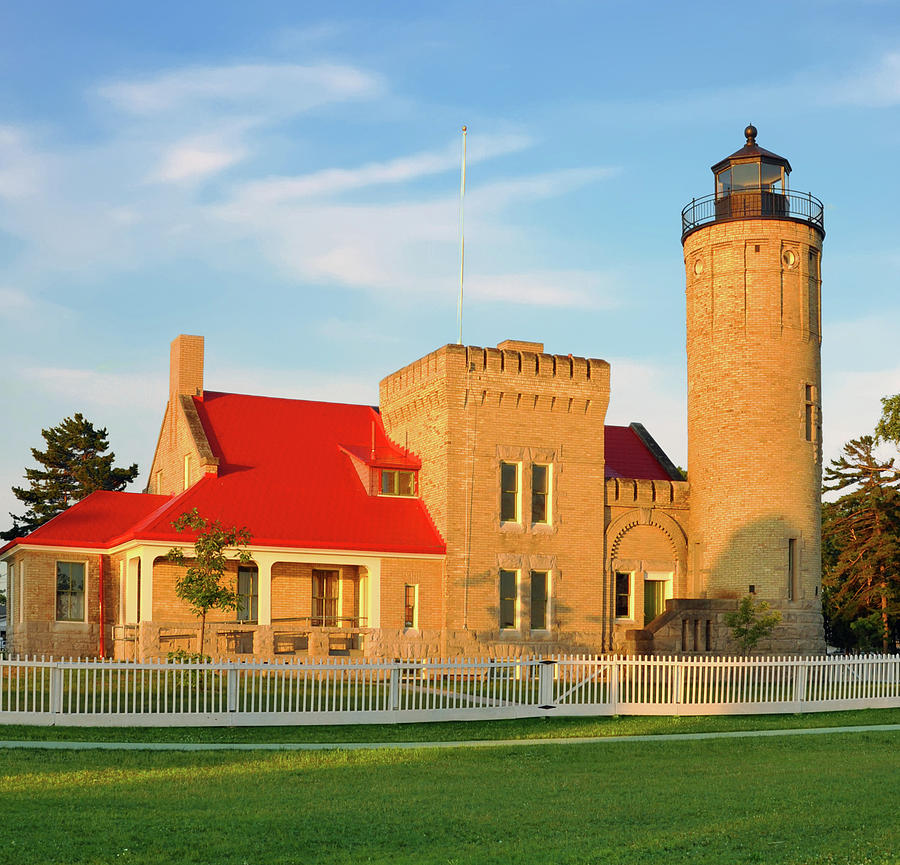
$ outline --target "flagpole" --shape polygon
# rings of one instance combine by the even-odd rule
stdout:
[[[466,170],[466,148],[467,128],[464,124],[462,128],[462,152],[459,221],[460,247],[459,287],[458,310],[458,339],[457,344],[462,344],[462,315],[464,268],[464,205]]]

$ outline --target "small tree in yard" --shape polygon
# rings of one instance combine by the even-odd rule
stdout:
[[[781,620],[781,614],[777,611],[769,612],[769,605],[766,601],[755,602],[752,595],[745,595],[739,602],[738,609],[725,615],[724,619],[725,623],[731,630],[734,640],[740,645],[743,652],[748,655],[761,639],[770,635],[776,626]]]
[[[219,520],[208,521],[195,510],[184,513],[171,524],[179,532],[188,530],[196,533],[193,558],[188,562],[181,548],[171,548],[168,553],[169,560],[186,568],[183,575],[177,579],[175,587],[176,595],[188,604],[193,614],[201,619],[198,654],[203,656],[206,617],[211,609],[234,610],[238,608],[239,598],[236,584],[226,585],[223,581],[229,560],[247,563],[251,561],[251,554],[245,549],[251,538],[248,528],[224,528]],[[233,554],[229,559],[228,550],[234,550]]]

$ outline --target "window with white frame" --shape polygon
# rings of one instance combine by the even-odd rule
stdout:
[[[531,519],[533,524],[549,524],[551,520],[550,486],[551,482],[551,466],[544,464],[532,464],[532,489],[531,493],[532,505]]]
[[[621,619],[632,619],[632,574],[629,572],[615,572],[615,617]]]
[[[237,585],[238,604],[237,609],[237,622],[256,623],[258,619],[258,571],[257,567],[239,566],[238,570]]]
[[[500,516],[501,522],[520,522],[520,510],[521,464],[514,462],[500,462],[500,483],[501,489]]]
[[[549,575],[547,571],[531,570],[531,591],[530,626],[532,630],[546,630],[548,626]]]
[[[418,629],[418,602],[419,586],[416,584],[406,584],[404,588],[404,629]]]
[[[64,621],[85,622],[85,562],[72,562],[58,561],[56,565],[57,573],[56,600],[56,621]]]
[[[516,629],[518,625],[517,619],[518,607],[518,572],[514,570],[499,569],[499,623],[500,629]]]

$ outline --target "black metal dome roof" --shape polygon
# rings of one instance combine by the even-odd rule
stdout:
[[[751,124],[746,127],[745,131],[746,143],[742,148],[711,166],[712,173],[717,173],[730,164],[736,162],[743,162],[757,159],[775,163],[784,166],[786,172],[790,173],[791,167],[787,159],[761,147],[756,144],[757,128]]]

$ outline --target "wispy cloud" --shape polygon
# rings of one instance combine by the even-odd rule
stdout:
[[[10,285],[0,285],[0,322],[15,323],[19,335],[33,331],[40,331],[44,338],[55,328],[70,324],[73,313],[69,309],[47,301],[21,289]]]
[[[0,316],[11,318],[16,318],[29,313],[34,309],[35,305],[33,300],[24,292],[20,290],[0,285]]]
[[[25,199],[37,193],[43,185],[46,169],[46,158],[39,154],[24,130],[8,125],[4,126],[0,125],[0,198],[15,200]]]
[[[217,220],[240,238],[254,237],[271,262],[294,277],[322,284],[332,284],[377,291],[384,301],[398,294],[444,294],[458,271],[458,212],[456,195],[446,194],[388,204],[363,204],[326,200],[265,200],[237,185],[231,200],[208,207],[209,220]],[[483,248],[492,250],[489,259],[496,271],[497,263],[516,256],[529,242],[524,232],[508,224],[507,210],[521,203],[555,197],[614,175],[615,169],[597,167],[513,178],[472,188],[469,226]],[[537,269],[498,275],[476,265],[468,273],[472,299],[529,305],[612,306],[612,277],[586,271]],[[435,164],[418,154],[417,165]]]
[[[244,64],[185,68],[171,71],[140,81],[111,82],[97,88],[97,94],[120,110],[141,117],[202,112],[219,115],[236,113],[292,116],[331,102],[375,96],[380,87],[377,77],[351,66],[327,64],[305,66],[293,64]]]
[[[159,167],[153,177],[162,181],[179,182],[203,178],[216,173],[236,163],[244,156],[246,151],[242,148],[226,148],[201,139],[190,139],[176,143],[164,153]]]
[[[217,390],[217,380],[222,382],[221,389],[230,392],[256,395],[309,400],[374,405],[378,400],[378,376],[366,375],[357,376],[302,369],[289,370],[217,365],[214,375],[206,386],[208,390]]]
[[[25,367],[19,371],[19,375],[49,396],[73,401],[79,405],[129,408],[134,411],[151,410],[159,411],[160,405],[164,405],[167,383],[165,375],[161,373],[136,373],[108,372],[86,369],[58,367]]]
[[[848,73],[843,80],[839,80],[829,89],[830,101],[840,104],[847,104],[878,108],[900,105],[900,52],[890,52],[882,56],[877,62],[866,68]]]
[[[295,177],[277,177],[246,184],[242,188],[242,196],[258,203],[272,203],[316,197],[323,197],[371,186],[407,182],[459,168],[460,156],[458,143],[442,149],[417,153],[382,162],[373,162],[351,169],[327,169]],[[494,157],[522,150],[532,144],[529,137],[516,134],[488,135],[481,137],[467,154],[467,161],[475,163]]]
[[[171,69],[143,79],[108,82],[92,91],[113,109],[114,132],[107,140],[56,156],[57,163],[39,191],[0,211],[0,227],[25,241],[18,263],[21,270],[90,273],[93,278],[183,256],[218,262],[240,247],[243,266],[256,255],[261,271],[317,287],[335,286],[369,292],[385,310],[412,294],[447,297],[458,271],[458,201],[454,177],[438,191],[424,180],[459,169],[459,140],[444,141],[438,146],[357,165],[325,167],[296,175],[260,178],[253,167],[262,164],[282,121],[321,104],[384,97],[385,89],[377,76],[348,65],[326,64],[249,64]],[[614,167],[590,166],[470,184],[466,223],[473,240],[466,285],[472,301],[527,305],[608,308],[616,291],[612,275],[568,268],[550,269],[535,262],[529,229],[509,218],[516,208],[539,200],[557,198],[616,175]],[[502,127],[470,136],[468,158],[472,165],[529,148],[534,143],[528,134]],[[41,165],[39,154],[19,130],[0,141],[16,151],[16,165]],[[389,201],[378,201],[370,191],[383,186],[395,187]],[[225,170],[231,174],[230,187],[214,182]]]
[[[562,270],[535,270],[527,272],[494,275],[476,274],[466,283],[465,288],[468,298],[482,301],[509,303],[539,306],[610,309],[619,305],[617,298],[618,280],[613,275],[592,271]]]

